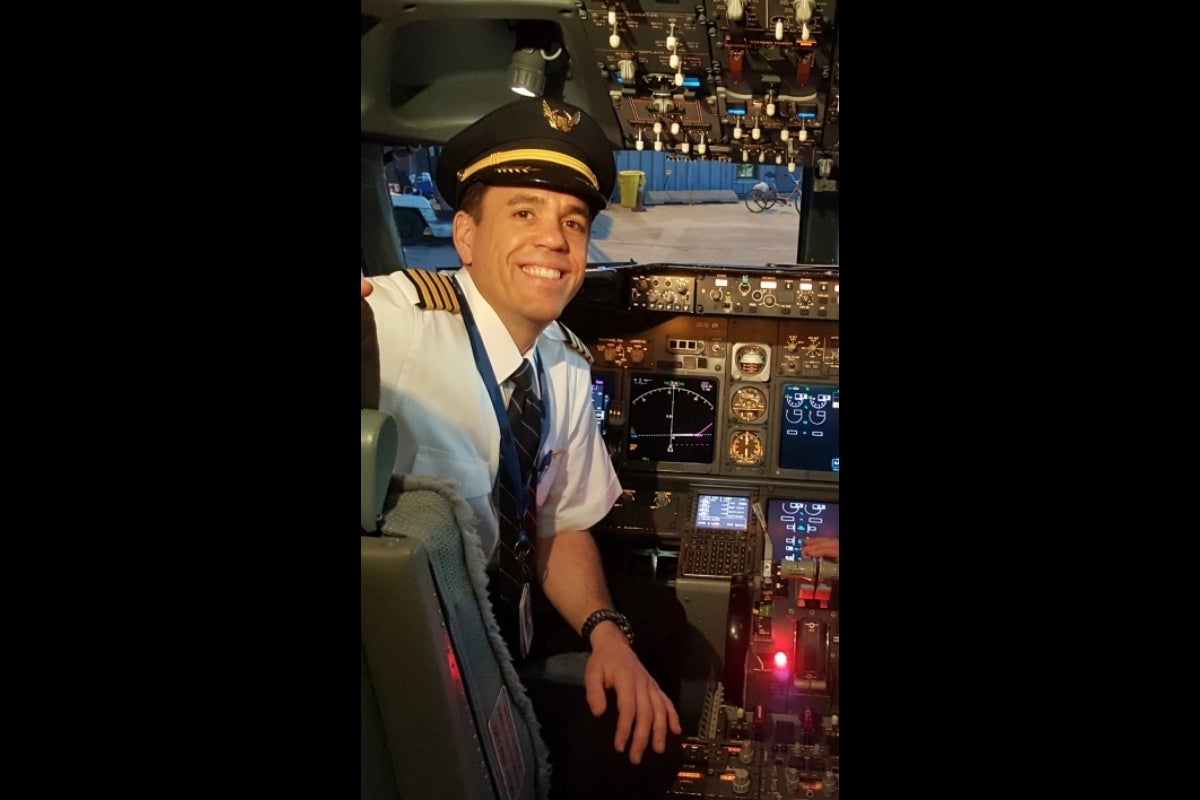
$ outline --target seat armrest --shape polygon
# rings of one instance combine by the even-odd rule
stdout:
[[[398,432],[396,422],[390,414],[375,409],[365,408],[361,410],[361,460],[360,467],[361,489],[361,514],[360,523],[363,530],[372,534],[378,529],[398,449]]]

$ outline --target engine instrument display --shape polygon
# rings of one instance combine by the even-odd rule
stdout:
[[[629,413],[628,460],[635,462],[674,462],[711,464],[713,460],[719,381],[712,378],[669,375],[638,375],[631,378]]]
[[[811,536],[839,538],[840,503],[797,498],[772,498],[767,501],[767,531],[771,541],[775,560],[782,562],[794,562],[800,560],[804,539]]]
[[[839,442],[840,420],[840,388],[834,386],[785,383],[782,387],[779,445],[779,468],[836,473],[840,472]]]

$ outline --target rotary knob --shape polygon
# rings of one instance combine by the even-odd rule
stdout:
[[[832,771],[833,770],[825,770],[822,786],[823,794],[827,797],[832,796],[837,789],[836,779]]]
[[[734,768],[734,779],[732,785],[733,793],[739,795],[743,795],[748,793],[750,788],[750,782],[749,771],[743,768]]]

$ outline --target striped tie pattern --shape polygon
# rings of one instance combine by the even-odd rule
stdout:
[[[519,605],[522,587],[533,578],[533,547],[536,537],[536,517],[534,511],[534,463],[539,449],[543,409],[542,402],[531,390],[534,373],[532,364],[525,359],[512,377],[514,388],[507,409],[510,429],[513,436],[520,467],[521,482],[519,486],[513,486],[506,463],[500,466],[497,485],[497,506],[499,526],[498,568],[492,572],[489,582],[489,592],[501,631],[514,654],[521,654],[519,627]],[[517,498],[522,495],[530,497],[529,507],[522,519]],[[526,535],[526,544],[520,541],[522,530]]]

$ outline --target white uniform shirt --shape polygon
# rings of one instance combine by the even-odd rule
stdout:
[[[375,290],[366,298],[374,313],[380,349],[380,409],[396,417],[400,441],[393,474],[433,475],[456,483],[478,518],[484,552],[490,556],[498,539],[498,524],[491,494],[499,466],[500,431],[493,404],[477,368],[462,314],[418,308],[419,292],[403,273],[371,278]],[[558,324],[552,324],[539,336],[534,349],[541,357],[546,384],[539,387],[549,425],[536,463],[551,455],[537,485],[538,538],[549,537],[562,530],[588,530],[606,515],[622,491],[599,430],[592,406],[590,364],[574,349]],[[480,295],[467,269],[454,273],[472,313],[506,404],[511,388],[510,377],[523,357],[493,309]]]

